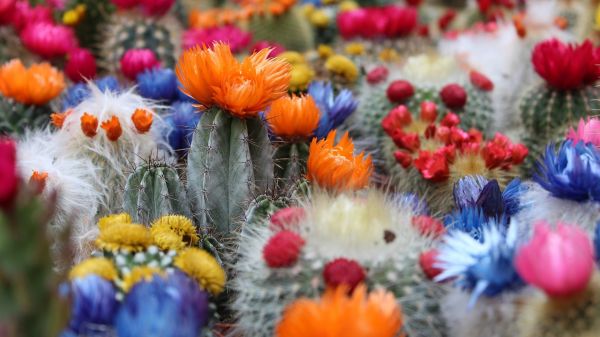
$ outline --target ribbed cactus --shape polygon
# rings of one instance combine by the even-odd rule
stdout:
[[[255,40],[266,40],[281,43],[286,49],[300,51],[306,51],[313,47],[314,43],[312,28],[299,9],[293,7],[285,13],[278,16],[268,15],[256,15],[250,20],[248,28]]]
[[[288,143],[277,147],[274,153],[275,175],[276,179],[280,180],[281,185],[289,186],[305,175],[306,167],[306,162],[308,157],[309,147],[307,143]]]
[[[6,134],[19,135],[24,133],[26,129],[40,129],[49,124],[51,111],[47,106],[25,105],[3,97],[0,97],[0,134]]]
[[[273,165],[271,147],[266,128],[258,118],[238,119],[227,112],[216,108],[212,108],[204,113],[200,122],[195,131],[188,158],[188,166],[187,187],[191,195],[194,210],[199,217],[200,222],[205,225],[212,224],[220,233],[226,233],[233,229],[237,221],[243,220],[244,212],[254,196],[259,195],[273,184]]]
[[[175,169],[164,164],[153,164],[152,163],[140,167],[133,173],[128,178],[125,188],[123,209],[131,215],[133,220],[137,223],[149,224],[156,219],[164,215],[171,214],[182,215],[191,218],[191,214],[188,201],[186,197],[185,190]]]

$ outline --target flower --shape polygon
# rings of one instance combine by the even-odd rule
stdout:
[[[298,207],[287,207],[278,210],[270,216],[270,225],[271,229],[275,231],[280,230],[292,229],[298,225],[305,217],[305,212],[304,208]]]
[[[570,90],[575,89],[584,84],[589,77],[592,77],[592,81],[597,79],[596,74],[596,63],[593,56],[593,47],[591,41],[585,41],[582,45],[570,44],[565,44],[557,39],[551,39],[538,43],[535,47],[532,54],[532,62],[535,70],[546,82],[550,86],[558,90]]]
[[[128,49],[123,55],[120,61],[121,71],[127,78],[134,81],[139,74],[149,69],[156,68],[160,67],[160,61],[156,57],[153,51],[149,49]]]
[[[364,44],[357,42],[353,42],[355,43],[348,43],[345,47],[345,52],[350,55],[357,56],[361,55],[365,53],[365,48]]]
[[[600,186],[596,183],[600,177],[600,154],[592,144],[577,143],[567,140],[561,144],[556,153],[553,145],[548,146],[543,157],[533,178],[537,183],[556,197],[578,201],[583,201],[590,200],[600,201]]]
[[[178,254],[174,261],[174,265],[198,282],[202,288],[216,296],[223,291],[226,280],[226,274],[215,258],[207,252],[198,248],[186,248]]]
[[[312,68],[306,64],[301,63],[293,65],[290,73],[290,77],[289,90],[292,91],[304,91],[312,80],[314,76],[314,72]]]
[[[358,37],[368,38],[385,37],[392,38],[405,36],[410,34],[417,26],[417,11],[413,8],[395,6],[394,4],[381,7],[372,7],[360,8],[339,13],[337,17],[337,23],[338,29],[343,38],[348,39]]]
[[[118,225],[107,226],[104,228],[100,228],[100,232],[95,242],[97,247],[104,250],[112,252],[116,252],[119,250],[130,252],[136,252],[141,251],[148,247],[153,242],[149,230],[142,224],[122,223]]]
[[[51,23],[53,22],[53,13],[51,8],[45,6],[39,5],[31,7],[28,1],[17,1],[15,4],[14,11],[10,14],[12,14],[10,20],[13,27],[17,32],[20,32],[27,26],[31,23],[38,23],[42,22]]]
[[[45,188],[47,179],[48,179],[48,173],[46,172],[33,171],[32,175],[30,176],[29,183],[32,186],[36,193],[42,193]]]
[[[276,136],[290,140],[301,138],[305,139],[311,136],[318,125],[320,113],[318,108],[315,102],[311,96],[297,96],[291,97],[285,96],[274,101],[269,110],[265,113],[265,117],[270,128]]]
[[[340,55],[334,55],[329,57],[325,63],[325,68],[331,73],[340,76],[344,79],[349,82],[355,82],[357,79],[359,74],[357,66],[349,59],[347,57]]]
[[[145,133],[149,131],[152,125],[153,121],[153,117],[151,113],[144,109],[139,108],[134,111],[131,117],[133,123],[139,133]]]
[[[76,333],[85,335],[88,329],[92,329],[94,325],[112,325],[119,304],[116,298],[116,290],[113,283],[99,276],[93,274],[82,278],[78,278],[73,280],[70,285],[70,289],[72,301],[70,311],[71,317],[68,325],[70,330]]]
[[[389,74],[389,71],[387,67],[383,66],[378,66],[370,70],[367,74],[367,82],[370,84],[377,84],[382,82],[386,80]]]
[[[51,119],[51,124],[55,126],[57,129],[61,129],[63,126],[66,119],[72,112],[72,110],[68,110],[62,113],[52,113],[50,117]]]
[[[20,38],[24,46],[31,51],[45,58],[51,58],[63,56],[78,46],[78,41],[73,30],[69,27],[42,21],[43,22],[34,22],[27,24],[20,34]]]
[[[432,217],[425,215],[419,215],[412,218],[412,224],[416,227],[420,234],[426,236],[430,236],[436,238],[442,235],[446,232],[444,225],[438,220]]]
[[[64,77],[61,72],[47,63],[40,63],[31,65],[27,70],[23,65],[20,60],[16,59],[4,64],[0,69],[0,93],[5,96],[13,99],[18,102],[29,105],[44,105],[59,95],[65,86]]]
[[[367,186],[373,170],[372,160],[370,156],[365,157],[364,152],[356,156],[353,155],[354,145],[346,132],[338,144],[334,146],[334,142],[336,135],[336,130],[329,132],[326,138],[321,140],[313,139],[310,146],[307,167],[307,178],[322,187],[337,190],[356,190]]]
[[[294,51],[285,51],[278,55],[278,59],[279,58],[286,61],[290,64],[293,65],[302,64],[306,64],[306,60],[302,54],[298,52]]]
[[[403,80],[396,80],[391,83],[386,90],[386,94],[388,98],[391,102],[398,103],[402,103],[411,98],[415,94],[414,88],[410,82]]]
[[[328,45],[320,44],[317,49],[318,54],[321,59],[327,59],[335,54],[333,49],[332,47]]]
[[[366,277],[366,272],[358,262],[343,258],[338,258],[327,263],[323,270],[323,277],[328,287],[332,287],[334,288],[343,285],[347,286],[352,292],[359,284],[363,282]]]
[[[453,83],[445,86],[441,89],[440,93],[440,97],[446,106],[452,109],[461,109],[466,105],[468,96],[464,88],[458,84]]]
[[[91,79],[95,77],[97,72],[96,61],[93,55],[90,50],[81,48],[77,48],[70,51],[67,56],[67,62],[65,66],[65,73],[72,81],[77,82],[85,81],[87,79]]]
[[[88,137],[93,137],[97,134],[98,122],[97,118],[95,116],[85,113],[80,118],[82,132]]]
[[[305,243],[304,239],[297,233],[287,230],[282,230],[271,237],[263,248],[263,258],[268,266],[271,268],[285,268],[293,266],[299,258],[300,252]]]
[[[132,288],[123,301],[115,319],[115,326],[116,334],[120,337],[137,337],[141,336],[152,337],[198,337],[208,322],[209,316],[209,303],[208,294],[200,289],[194,281],[181,272],[175,272],[164,278],[155,275],[151,281],[139,283]]]
[[[111,119],[105,121],[101,123],[101,128],[105,130],[107,138],[112,141],[117,141],[122,134],[123,131],[119,120],[117,116],[112,116]]]
[[[550,296],[555,297],[569,296],[584,290],[587,286],[595,269],[593,248],[589,238],[584,231],[575,226],[559,223],[556,230],[552,230],[548,224],[542,221],[536,224],[533,237],[530,242],[521,247],[515,259],[516,268],[523,279],[527,282],[541,289]]]
[[[594,117],[592,117],[587,119],[587,121],[580,119],[577,130],[575,130],[571,127],[567,134],[567,139],[571,140],[575,144],[581,141],[587,144],[592,143],[596,148],[600,148],[600,120]]]
[[[494,87],[493,83],[488,77],[478,71],[472,70],[469,73],[470,82],[475,86],[480,89],[484,91],[492,91]]]
[[[117,270],[114,265],[112,261],[106,258],[102,257],[93,257],[85,260],[74,266],[69,273],[69,279],[74,280],[80,278],[85,278],[91,275],[94,275],[103,278],[108,281],[115,281],[118,276]]]
[[[478,199],[484,187],[489,181],[484,177],[479,175],[468,175],[458,180],[454,185],[453,190],[453,194],[456,206],[461,209],[476,205]]]
[[[114,225],[128,224],[132,223],[132,221],[131,216],[127,213],[120,213],[118,214],[114,214],[106,216],[103,217],[99,219],[98,223],[98,227],[100,231],[102,231]]]
[[[77,26],[83,19],[87,10],[87,6],[84,4],[80,4],[75,6],[75,7],[64,12],[62,16],[62,23],[68,26]]]
[[[228,111],[238,118],[256,117],[259,112],[264,110],[270,103],[286,94],[290,78],[289,71],[291,66],[278,58],[268,59],[269,50],[265,49],[246,58],[240,63],[233,56],[228,46],[221,43],[215,43],[212,49],[206,47],[189,49],[183,53],[179,60],[176,71],[178,77],[182,85],[184,93],[193,98],[206,108],[216,105],[221,108]]]
[[[125,293],[129,292],[137,283],[142,282],[148,282],[152,281],[155,275],[164,276],[164,273],[158,268],[146,266],[135,266],[123,279],[122,284],[122,288]]]
[[[190,147],[193,133],[200,119],[201,114],[195,109],[191,103],[187,102],[177,102],[171,106],[171,113],[164,117],[166,123],[170,128],[167,138],[169,145],[176,151],[183,154]]]
[[[5,208],[10,204],[11,204],[18,191],[19,182],[19,178],[16,164],[17,160],[16,155],[16,146],[14,141],[10,139],[0,137],[0,208]]]
[[[16,0],[4,0],[0,1],[0,24],[2,24],[8,21],[8,18],[10,14],[15,12],[15,8]]]
[[[141,96],[156,100],[172,101],[177,97],[178,91],[178,83],[177,78],[173,70],[161,68],[152,68],[144,71],[137,75],[137,90]]]
[[[441,151],[429,152],[431,151],[419,151],[418,156],[414,161],[414,165],[419,171],[424,178],[433,182],[439,182],[447,180],[449,176],[449,167],[447,155],[444,150],[446,148],[442,148]]]
[[[322,336],[325,328],[328,337],[393,337],[398,335],[402,326],[402,313],[392,293],[380,289],[367,295],[366,286],[360,284],[348,298],[345,287],[339,287],[334,290],[326,292],[320,300],[300,299],[288,306],[284,312],[283,317],[276,327],[276,336],[281,337],[299,337]]]
[[[329,24],[330,19],[325,10],[319,9],[320,10],[315,10],[311,12],[308,16],[309,22],[314,26],[318,28],[324,28],[328,26]]]
[[[318,127],[314,134],[319,138],[325,138],[330,131],[340,126],[356,109],[358,105],[358,101],[354,99],[351,91],[347,89],[340,90],[337,96],[334,96],[334,91],[330,82],[312,82],[308,88],[308,93],[315,101],[320,111],[320,118]]]
[[[120,9],[129,9],[139,5],[140,1],[141,0],[112,0],[110,1]]]
[[[183,216],[175,215],[167,215],[160,218],[153,222],[151,227],[150,232],[154,241],[159,248],[165,250],[180,250],[186,247],[197,245],[199,238],[196,227],[193,224],[191,220]]]
[[[504,292],[519,289],[523,286],[523,282],[519,276],[513,263],[517,245],[517,226],[511,226],[505,235],[496,225],[492,224],[483,229],[481,240],[477,240],[470,235],[460,231],[452,231],[444,238],[444,242],[436,258],[438,263],[433,266],[442,269],[442,273],[435,277],[434,281],[441,281],[451,279],[456,279],[456,283],[459,287],[472,291],[469,307],[472,307],[480,296],[494,297]]]
[[[444,271],[437,267],[438,261],[439,251],[436,249],[432,249],[419,254],[419,265],[426,276],[430,280],[434,279]]]
[[[175,0],[139,0],[139,2],[143,11],[146,15],[155,16],[161,16],[167,13],[172,6],[175,2]]]
[[[185,31],[183,35],[183,48],[186,50],[198,46],[211,46],[216,43],[224,43],[228,44],[232,52],[237,54],[247,48],[252,39],[252,33],[243,30],[234,25],[225,25],[217,27],[198,29],[198,28]],[[270,52],[268,58],[273,57]]]
[[[254,44],[250,49],[252,53],[255,53],[263,49],[269,49],[271,50],[267,57],[272,58],[277,56],[284,52],[285,52],[285,47],[282,45],[278,43],[269,41],[261,40],[254,43]]]

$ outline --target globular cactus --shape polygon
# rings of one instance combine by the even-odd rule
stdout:
[[[22,135],[26,130],[41,129],[48,125],[50,120],[51,109],[47,106],[25,105],[3,97],[0,97],[0,134]]]
[[[132,216],[133,220],[138,223],[150,223],[161,216],[169,214],[176,214],[191,217],[191,213],[186,195],[185,190],[175,169],[165,164],[155,164],[152,163],[142,166],[129,176],[125,188],[123,209]]]
[[[245,213],[245,222],[250,228],[263,222],[270,216],[279,209],[284,208],[289,206],[293,203],[293,199],[284,196],[278,197],[272,197],[268,195],[261,195],[253,200]]]
[[[73,22],[75,33],[81,46],[92,50],[95,55],[99,56],[102,52],[99,47],[102,35],[102,28],[109,20],[115,9],[114,5],[110,2],[106,1],[86,0],[69,0],[64,8],[68,11],[63,16],[63,22],[66,21],[69,11],[76,13],[79,8],[85,7],[84,11],[77,22]]]
[[[284,184],[289,185],[294,183],[305,175],[306,167],[306,162],[308,157],[309,147],[306,143],[299,142],[297,143],[287,143],[277,147],[274,152],[275,177],[281,180]]]
[[[313,47],[314,43],[312,28],[307,20],[303,16],[302,12],[297,8],[292,7],[286,12],[280,15],[256,15],[248,22],[248,30],[252,33],[255,40],[264,40],[276,42],[281,44],[288,50],[306,51]]]
[[[227,233],[233,229],[236,222],[242,220],[245,211],[253,196],[260,194],[273,184],[273,166],[271,146],[266,129],[261,120],[257,118],[239,119],[227,112],[218,108],[211,108],[205,112],[195,131],[188,157],[187,187],[190,192],[195,211],[204,225],[211,224],[221,233]]]

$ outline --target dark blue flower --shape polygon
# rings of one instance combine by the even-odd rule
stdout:
[[[494,180],[489,181],[483,177],[479,176],[467,176],[460,179],[454,186],[453,194],[455,202],[459,209],[474,207],[480,207],[486,217],[494,217],[497,219],[504,217],[507,221],[521,209],[520,198],[526,188],[519,179],[514,179],[508,184],[503,192],[501,192],[498,182]]]
[[[354,99],[351,91],[344,89],[340,91],[338,95],[334,97],[334,93],[331,83],[325,82],[319,82],[315,81],[310,84],[308,88],[309,95],[313,97],[320,110],[321,115],[318,128],[315,132],[315,136],[322,138],[326,137],[331,130],[336,128],[344,122],[356,109],[358,105],[358,101]]]
[[[143,97],[156,100],[167,101],[169,102],[177,98],[178,93],[178,80],[172,69],[166,69],[157,68],[144,71],[137,76],[137,90]]]
[[[600,221],[599,221],[596,226],[594,233],[594,237],[593,240],[595,255],[596,261],[600,263]]]
[[[589,200],[600,201],[600,169],[600,154],[592,144],[584,144],[582,141],[575,144],[569,140],[562,143],[556,152],[553,145],[549,145],[546,150],[542,162],[539,163],[538,169],[538,173],[534,175],[534,180],[545,189],[558,198],[563,198],[578,201],[585,201]]]
[[[112,326],[118,307],[118,302],[116,299],[116,289],[113,283],[96,275],[90,275],[83,278],[79,278],[72,281],[70,289],[72,296],[71,318],[69,324],[69,329],[75,333],[84,334],[88,331],[96,329],[99,326]]]
[[[179,152],[184,152],[190,147],[194,131],[201,117],[201,113],[189,102],[175,102],[171,108],[171,113],[167,115],[164,119],[166,123],[170,128],[167,138],[168,142],[173,149]]]
[[[117,315],[115,324],[118,337],[197,337],[208,321],[209,313],[209,307],[208,294],[200,288],[198,284],[181,272],[177,271],[169,275],[166,279],[156,276],[150,282],[142,282],[135,285],[125,298]]]
[[[502,197],[504,201],[505,213],[507,217],[513,216],[521,210],[522,206],[520,201],[521,197],[528,188],[523,184],[519,178],[512,180],[506,187],[502,194]]]
[[[466,233],[476,240],[481,240],[483,228],[490,222],[490,218],[486,217],[482,209],[478,207],[467,207],[455,211],[444,218],[444,224],[448,231],[457,230]]]
[[[62,98],[62,107],[63,111],[74,107],[78,105],[83,101],[90,96],[90,91],[86,83],[79,83],[73,85],[68,88]]]
[[[453,190],[453,194],[456,205],[458,208],[462,208],[469,207],[475,205],[484,186],[488,183],[487,179],[483,177],[478,175],[472,176],[465,176],[455,183]]]
[[[103,92],[108,91],[114,92],[118,92],[122,90],[122,89],[119,82],[117,78],[109,75],[110,76],[106,76],[99,79],[94,82],[97,87]]]

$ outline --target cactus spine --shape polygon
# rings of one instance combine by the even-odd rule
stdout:
[[[232,230],[236,222],[243,219],[244,213],[253,196],[260,194],[273,184],[273,167],[271,147],[266,129],[261,121],[257,118],[245,119],[237,119],[227,112],[216,108],[212,108],[204,113],[200,123],[196,128],[188,159],[188,185],[195,211],[199,216],[200,223],[204,225],[211,224],[221,233],[226,233]]]
[[[289,185],[294,183],[305,175],[306,163],[308,157],[309,147],[307,143],[288,143],[277,147],[274,153],[275,177],[282,180],[284,184]]]

